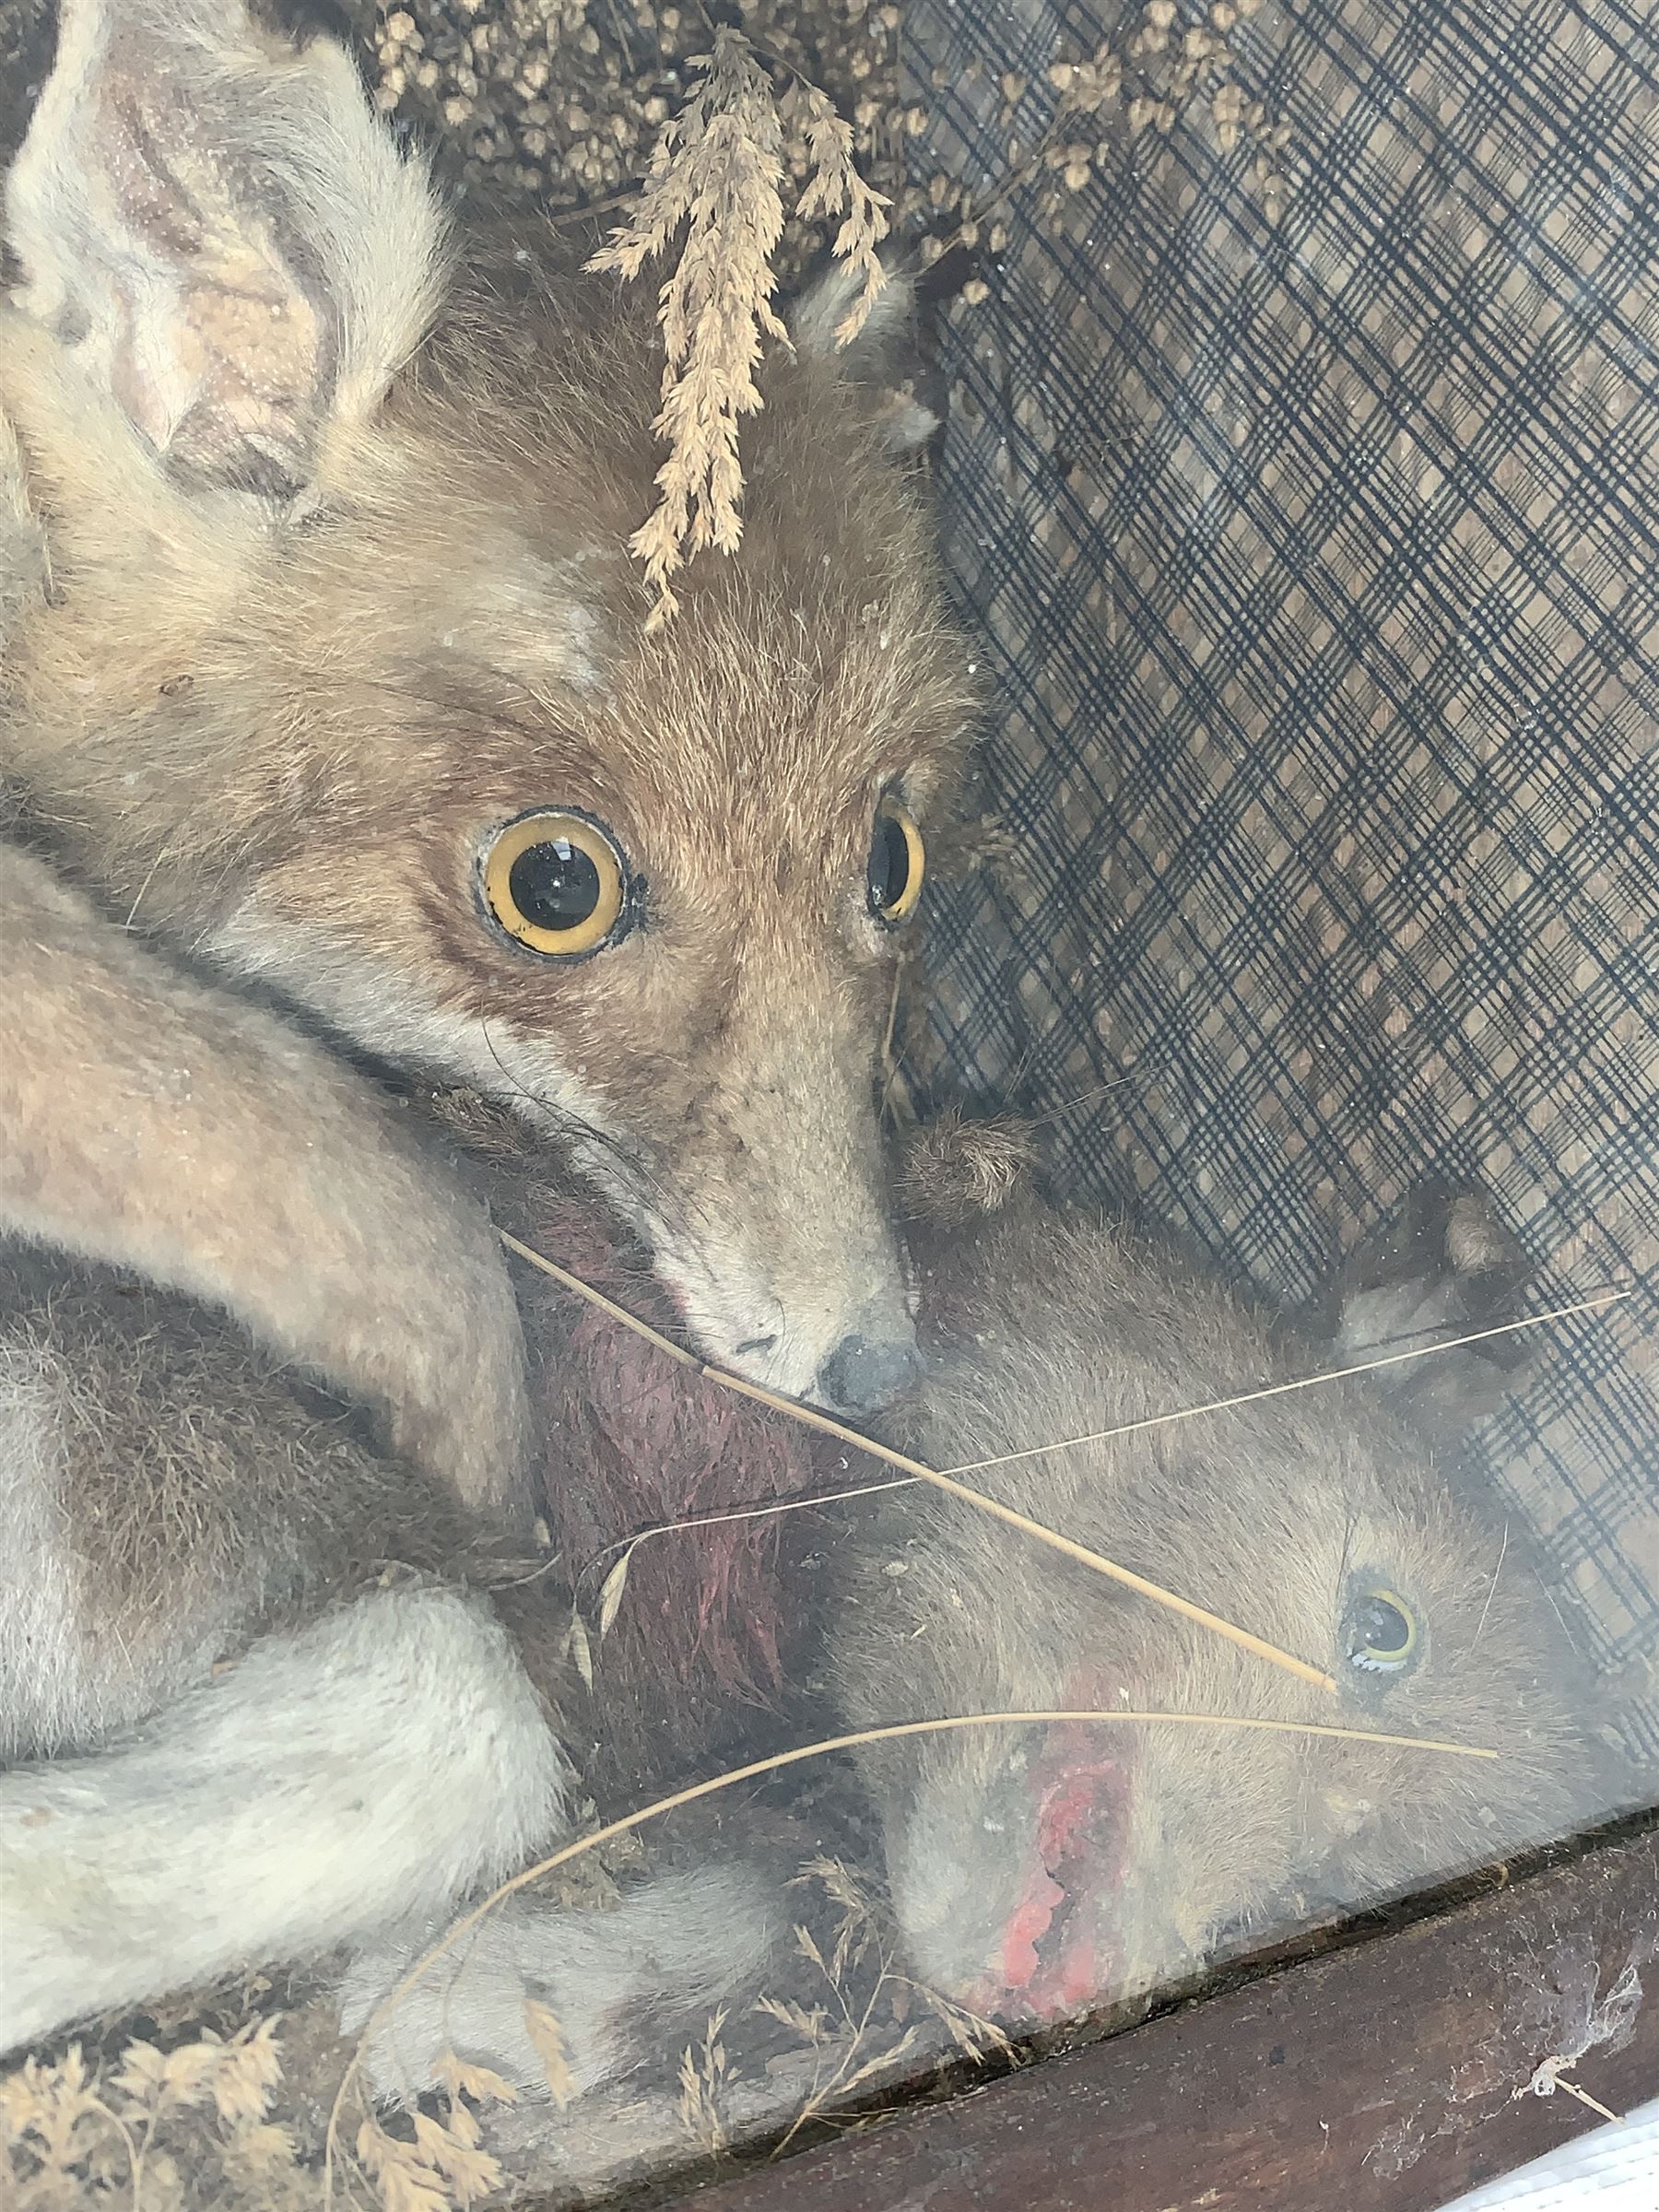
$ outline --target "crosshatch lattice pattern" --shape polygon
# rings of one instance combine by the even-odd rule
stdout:
[[[1477,1447],[1537,1531],[1576,1635],[1625,1702],[1627,1735],[1659,1768],[1659,45],[1648,9],[1601,0],[1293,0],[1239,27],[1237,77],[1290,131],[1283,214],[1270,225],[1244,149],[1223,152],[1205,102],[1163,135],[1107,115],[1112,147],[1055,229],[1026,193],[982,305],[957,313],[947,343],[953,402],[941,467],[951,566],[993,663],[987,774],[1018,864],[952,892],[935,932],[930,1038],[938,1073],[988,1100],[1062,1109],[1061,1168],[1077,1194],[1143,1206],[1233,1266],[1297,1297],[1311,1292],[1333,1237],[1372,1226],[1427,1172],[1480,1182],[1536,1258],[1538,1308],[1633,1274],[1639,1294],[1608,1314],[1571,1324]],[[1029,81],[1013,126],[1029,147],[1049,114],[1048,64],[1133,31],[1133,13],[1038,0],[912,0],[907,64],[930,119],[914,160],[983,186],[1007,166],[997,88],[1007,72]]]

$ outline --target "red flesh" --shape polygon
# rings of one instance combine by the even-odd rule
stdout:
[[[1110,1986],[1112,1961],[1103,1940],[1108,1924],[1104,1908],[1124,1879],[1131,1775],[1122,1759],[1100,1758],[1100,1734],[1083,1724],[1069,1724],[1049,1729],[1029,1781],[1038,1797],[1031,1856],[1020,1899],[1005,1924],[995,1967],[995,1987],[985,1994],[992,2009],[1039,2020],[1072,2017],[1098,1999]],[[1104,1702],[1084,1691],[1070,1700],[1078,1708]]]

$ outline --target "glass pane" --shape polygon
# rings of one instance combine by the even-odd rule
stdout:
[[[297,57],[224,10],[81,4],[55,77],[41,9],[0,6],[0,131],[18,290],[0,327],[0,1459],[13,1565],[0,1564],[0,2182],[193,2205],[574,2203],[765,2161],[893,2108],[969,2088],[1330,1938],[1444,1907],[1659,1795],[1659,1048],[1656,54],[1618,0],[1478,11],[1339,0],[935,0],[719,10],[433,1],[350,12],[379,117],[322,38]],[[865,292],[879,218],[857,175],[891,201],[894,282]],[[597,280],[581,211],[639,228]],[[1587,1963],[1594,2005],[1624,2003],[1613,1958]],[[855,267],[812,283],[838,233]]]

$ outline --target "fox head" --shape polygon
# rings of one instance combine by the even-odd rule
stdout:
[[[0,394],[45,553],[41,587],[14,596],[1,759],[39,830],[122,918],[286,999],[363,1054],[496,1096],[546,1132],[644,1234],[701,1347],[759,1381],[856,1411],[909,1378],[914,1332],[882,1191],[874,1077],[895,965],[973,708],[966,657],[943,618],[924,504],[900,453],[931,420],[882,396],[876,358],[907,307],[891,284],[863,348],[834,349],[820,298],[759,371],[765,408],[745,433],[744,545],[692,564],[676,619],[655,631],[628,539],[652,504],[662,365],[651,305],[560,268],[550,233],[457,234],[419,161],[398,151],[337,45],[268,35],[229,0],[66,0],[57,59],[6,189],[7,240],[21,278],[0,319]]]

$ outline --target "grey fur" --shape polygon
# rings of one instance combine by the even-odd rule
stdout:
[[[935,1492],[900,1493],[880,1509],[867,1542],[841,1553],[829,1669],[858,1726],[950,1712],[1105,1708],[1330,1724],[1497,1750],[1497,1760],[1158,1724],[990,1731],[871,1748],[862,1762],[882,1818],[895,1908],[921,1975],[1008,2018],[1145,1991],[1195,1967],[1220,1939],[1280,1934],[1318,1905],[1365,1906],[1572,1831],[1617,1809],[1631,1781],[1604,1753],[1593,1686],[1530,1562],[1523,1536],[1457,1474],[1458,1421],[1477,1398],[1472,1350],[1398,1370],[1389,1391],[1349,1380],[971,1475],[987,1492],[1335,1677],[1334,1698]],[[1347,1364],[1371,1349],[1378,1323],[1481,1324],[1479,1295],[1496,1235],[1418,1253],[1414,1278],[1391,1261],[1393,1297],[1380,1303],[1364,1271],[1354,1279],[1341,1347],[1277,1330],[1248,1302],[1103,1223],[1057,1215],[1026,1199],[981,1234],[924,1253],[933,1315],[932,1370],[915,1438],[934,1465],[972,1465],[1054,1437],[1084,1436]],[[1410,1662],[1392,1671],[1354,1658],[1355,1606],[1369,1590],[1394,1594],[1419,1630]],[[1096,1963],[1070,1981],[1021,1948],[1045,1927]],[[1072,1842],[1058,1812],[1068,1785],[1080,1793]]]
[[[508,1900],[440,1959],[365,2039],[363,2063],[380,2094],[403,2100],[426,2084],[433,2053],[448,2049],[465,2063],[482,2065],[531,2094],[546,2093],[547,2065],[526,2024],[525,1999],[545,2006],[558,2023],[568,2056],[571,2091],[581,2094],[629,2072],[638,2049],[637,2025],[657,2031],[719,2004],[759,1968],[784,1919],[747,1868],[713,1865],[692,1874],[661,1874],[604,1912],[557,1914],[522,1897]],[[342,2030],[352,2035],[367,2030],[377,2002],[445,1932],[444,1920],[417,1920],[396,1928],[360,1954],[342,1984]]]
[[[477,1602],[440,1587],[374,1592],[295,1632],[269,1639],[91,1756],[17,1768],[0,1776],[0,1953],[6,1960],[0,2007],[0,2046],[39,2038],[83,2011],[124,2006],[224,1973],[248,1960],[312,1957],[407,1912],[438,1912],[472,1887],[509,1873],[560,1827],[569,1771],[504,1633]]]

